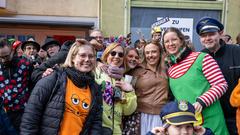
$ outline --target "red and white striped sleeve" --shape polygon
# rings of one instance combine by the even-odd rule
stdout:
[[[199,97],[198,98],[202,100],[205,104],[206,106],[210,106],[212,104],[222,96],[226,91],[228,87],[227,83],[216,61],[208,54],[204,57],[203,62],[203,69],[202,67],[203,73],[204,75],[210,84],[210,89],[204,93],[204,94]]]

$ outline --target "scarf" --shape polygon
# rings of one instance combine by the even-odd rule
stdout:
[[[65,70],[69,79],[73,82],[73,84],[80,88],[86,87],[94,83],[94,75],[90,72],[82,72],[72,67],[68,67],[66,68],[65,69]]]
[[[187,57],[192,51],[189,47],[183,47],[185,48],[181,48],[179,52],[176,56],[174,55],[169,55],[165,58],[165,62],[167,65],[169,67],[177,63],[178,63]]]

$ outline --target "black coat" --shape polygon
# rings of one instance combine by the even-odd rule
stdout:
[[[34,70],[31,76],[31,80],[32,80],[34,86],[42,77],[42,75],[47,69],[48,68],[52,68],[56,66],[57,65],[64,63],[65,60],[67,56],[68,52],[70,49],[70,48],[74,42],[72,41],[66,41],[62,46],[60,50],[57,54],[50,58],[46,61],[42,63],[38,67],[37,66]]]
[[[38,82],[32,92],[27,105],[24,112],[20,129],[20,135],[57,135],[59,130],[65,108],[65,94],[67,77],[66,72],[62,71],[63,70],[58,70],[49,76],[45,77]],[[90,112],[86,119],[81,135],[97,135],[101,134],[102,126],[102,99],[100,87],[95,83],[90,86],[92,98],[92,103],[90,107]]]
[[[229,45],[220,40],[221,47],[220,48],[216,53],[211,53],[209,50],[205,49],[201,51],[204,52],[205,52],[210,54],[217,62],[228,84],[228,89],[226,92],[220,99],[225,118],[235,118],[236,116],[236,108],[232,107],[230,104],[230,96],[234,88],[238,83],[238,79],[240,79],[240,57],[239,59],[240,51],[240,47],[236,45]]]

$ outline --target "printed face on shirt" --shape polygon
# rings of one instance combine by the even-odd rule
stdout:
[[[185,124],[181,125],[170,125],[167,129],[167,131],[168,135],[193,135],[193,125],[191,124]]]
[[[144,49],[144,54],[148,65],[155,66],[159,63],[160,57],[160,50],[158,46],[154,44],[150,43],[151,44],[147,44]]]
[[[80,46],[77,54],[73,59],[74,67],[78,70],[82,72],[89,72],[93,70],[95,66],[96,62],[96,57],[91,47],[89,46],[82,46],[81,48]]]
[[[135,68],[139,62],[139,57],[135,50],[130,50],[126,56],[126,61],[127,67],[129,67],[131,69]]]
[[[115,47],[112,51],[111,50],[107,57],[107,62],[109,65],[119,67],[123,64],[124,52],[123,48],[120,46]]]
[[[169,32],[165,34],[164,37],[164,46],[168,54],[175,55],[177,55],[182,47],[183,43],[179,37],[178,38],[177,33],[173,32]]]
[[[210,51],[213,52],[217,51],[217,50],[220,46],[219,42],[221,37],[221,33],[219,32],[211,32],[207,33],[204,33],[200,35],[200,41],[202,45]]]
[[[86,115],[89,110],[90,104],[90,100],[86,98],[85,99],[81,99],[78,95],[74,94],[71,96],[71,100],[70,104],[66,104],[66,109],[69,113],[70,112],[79,117],[79,116]],[[81,110],[81,113],[78,111]]]

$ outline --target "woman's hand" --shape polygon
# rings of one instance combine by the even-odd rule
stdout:
[[[104,45],[103,45],[96,40],[97,39],[92,39],[90,42],[90,43],[96,50],[100,50],[104,49]]]
[[[50,75],[51,74],[53,73],[51,72],[55,71],[51,68],[47,68],[45,72],[43,73],[42,78]]]
[[[123,76],[124,72],[124,68],[111,66],[108,66],[108,75],[112,78],[117,79],[121,79]]]
[[[115,84],[115,86],[119,87],[124,91],[129,92],[134,90],[131,84],[128,83],[123,81],[116,81]]]
[[[193,102],[193,105],[195,109],[195,111],[200,112],[202,112],[203,107],[202,106],[199,102],[195,102],[194,104]]]
[[[108,72],[108,68],[109,66],[103,63],[99,62],[97,62],[97,65],[102,71],[107,73]]]

